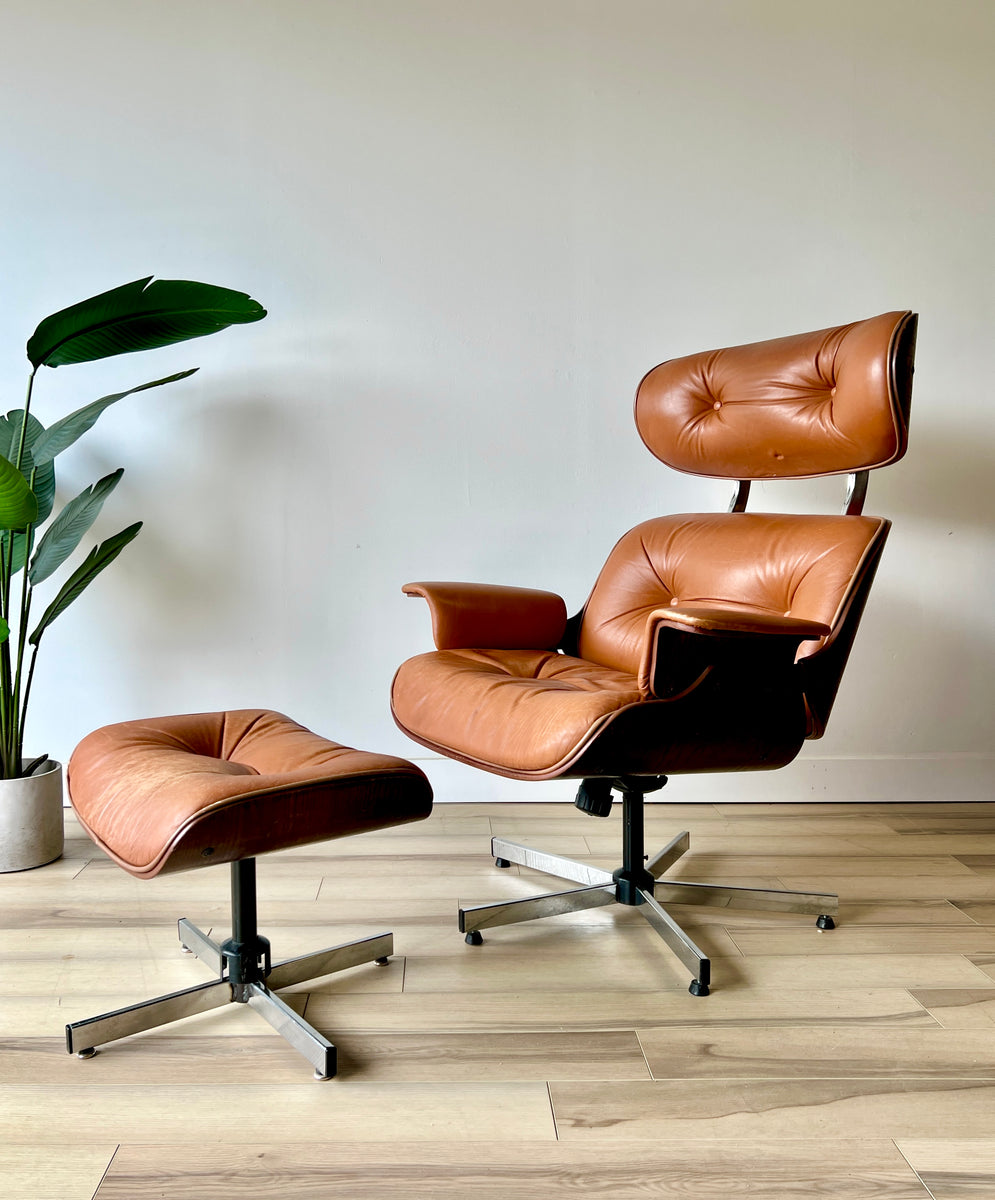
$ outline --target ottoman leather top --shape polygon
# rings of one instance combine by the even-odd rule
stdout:
[[[87,736],[73,753],[67,771],[70,799],[79,819],[94,841],[128,872],[142,878],[256,856],[263,853],[415,821],[430,815],[433,795],[424,774],[406,759],[356,750],[318,736],[280,713],[254,709],[135,720],[107,726]]]

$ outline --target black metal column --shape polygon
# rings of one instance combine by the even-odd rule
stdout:
[[[617,884],[617,899],[620,904],[635,906],[644,903],[640,890],[647,892],[652,896],[655,879],[645,868],[644,829],[644,796],[647,791],[656,790],[664,784],[655,779],[648,779],[643,783],[635,783],[630,780],[620,780],[616,786],[621,786],[623,805],[623,866],[612,875]]]
[[[232,936],[221,944],[225,975],[233,988],[233,998],[239,1002],[247,1002],[246,985],[264,980],[271,970],[270,942],[258,934],[256,890],[255,858],[248,858],[231,863]]]

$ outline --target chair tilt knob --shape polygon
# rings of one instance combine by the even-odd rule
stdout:
[[[87,736],[73,753],[67,771],[70,800],[85,831],[121,868],[140,878],[254,857],[265,853],[415,821],[430,815],[433,793],[422,771],[404,759],[356,750],[318,736],[280,713],[256,709],[135,720],[104,727]]]

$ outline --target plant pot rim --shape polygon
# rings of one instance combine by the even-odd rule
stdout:
[[[38,779],[43,778],[49,775],[53,772],[61,769],[62,763],[52,758],[47,758],[43,764],[30,775],[26,776],[21,775],[9,777],[0,775],[0,784],[7,782],[16,782],[31,779]],[[29,758],[21,761],[33,761]]]

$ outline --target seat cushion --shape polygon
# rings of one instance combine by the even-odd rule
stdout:
[[[134,720],[101,728],[84,739],[73,753],[67,771],[70,800],[81,822],[94,841],[128,872],[141,877],[232,861],[290,847],[406,823],[430,815],[433,795],[423,772],[404,759],[356,750],[316,735],[282,714],[261,709]]]
[[[392,709],[397,723],[408,735],[429,748],[500,773],[551,776],[575,756],[603,722],[622,709],[641,700],[636,678],[631,674],[551,651],[477,650],[449,650],[420,655],[405,662],[397,672],[392,689]]]

